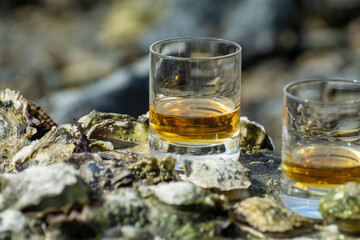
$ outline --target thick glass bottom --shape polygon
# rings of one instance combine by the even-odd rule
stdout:
[[[313,199],[297,197],[292,196],[281,193],[281,200],[283,205],[288,209],[294,212],[295,212],[301,216],[314,219],[321,219],[323,218],[321,214],[318,209],[318,207],[319,199]]]
[[[175,168],[176,170],[183,171],[182,165],[182,161],[186,159],[194,160],[211,159],[230,159],[236,162],[239,158],[240,152],[239,146],[240,142],[239,143],[240,137],[238,136],[234,137],[223,143],[209,144],[205,145],[188,145],[169,142],[165,141],[153,134],[150,134],[149,142],[150,150],[150,157],[165,158],[170,155],[179,161]]]
[[[295,182],[287,178],[283,174],[281,181],[281,199],[284,206],[290,210],[295,212],[300,215],[304,217],[316,219],[324,219],[318,209],[318,204],[321,197],[326,194],[326,192],[332,187],[310,186],[312,185],[300,184]]]

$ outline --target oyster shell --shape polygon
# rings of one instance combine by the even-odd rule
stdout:
[[[104,204],[99,208],[94,210],[94,222],[96,222],[101,226],[111,227],[116,225],[120,223],[122,225],[135,224],[138,226],[144,226],[148,220],[147,218],[149,210],[144,201],[141,197],[140,192],[135,189],[127,188],[123,188],[104,195]]]
[[[192,160],[184,159],[185,174],[182,178],[183,180],[188,181],[192,183],[196,186],[201,188],[210,190],[216,193],[221,193],[225,195],[229,201],[237,201],[246,197],[248,197],[248,188],[251,184],[251,183],[248,177],[250,171],[240,163],[234,161],[230,159],[218,159],[214,159]]]
[[[108,141],[105,141],[99,140],[90,144],[91,151],[94,152],[109,151],[113,151],[114,149],[114,147],[112,143]]]
[[[156,184],[163,181],[177,181],[179,178],[178,172],[174,170],[177,160],[171,157],[168,157],[164,159],[153,158],[149,159],[148,158],[144,158],[136,162],[130,163],[126,167],[134,174],[136,178],[142,181],[147,184]]]
[[[226,197],[222,194],[213,193],[209,191],[201,189],[189,182],[183,181],[177,182],[163,182],[158,184],[154,186],[145,186],[139,188],[144,198],[146,198],[153,195],[161,202],[179,209],[184,209],[191,210],[204,211],[208,213],[212,212],[215,213],[223,213],[227,210],[231,208],[232,205],[228,202]]]
[[[306,223],[310,223],[310,220],[302,217],[293,212],[292,212],[285,208],[278,202],[274,200],[270,199],[256,197],[252,197],[245,200],[236,206],[235,206],[233,210],[229,212],[230,216],[234,221],[234,222],[239,224],[240,228],[253,234],[262,236],[261,233],[277,233],[292,231],[295,229],[305,225],[309,227]],[[258,231],[262,232],[260,233],[255,233]]]
[[[123,114],[109,113],[104,113],[93,111],[90,113],[80,118],[79,121],[85,129],[85,133],[88,139],[94,139],[112,143],[114,149],[119,149],[136,150],[136,152],[141,153],[148,155],[148,143],[149,127],[147,123],[140,122],[133,118],[128,115]]]
[[[150,233],[163,239],[223,239],[221,236],[222,231],[228,227],[230,223],[229,219],[221,217],[225,215],[221,208],[216,205],[209,206],[210,204],[205,206],[201,205],[188,205],[191,201],[185,201],[186,204],[181,206],[175,205],[165,204],[154,198],[151,197],[144,200],[148,208],[147,218],[149,223],[145,229],[148,229]]]
[[[1,169],[5,169],[8,164],[6,160],[11,158],[15,154],[25,146],[29,145],[33,139],[37,139],[41,137],[54,126],[57,124],[44,112],[44,110],[32,102],[26,99],[18,92],[13,91],[9,89],[0,92],[0,151]]]
[[[347,232],[354,233],[360,233],[360,183],[354,182],[349,182],[344,185],[336,187],[330,189],[326,195],[322,197],[319,203],[319,210],[325,219],[331,222],[336,224],[340,230]]]
[[[64,161],[65,162],[72,165],[79,170],[80,175],[92,188],[94,190],[100,193],[100,192],[117,189],[117,188],[131,185],[135,178],[132,172],[123,166],[123,162],[127,160],[115,159],[102,159],[99,154],[95,153],[74,153],[67,157]]]
[[[104,234],[104,238],[102,239],[128,239],[139,240],[154,239],[154,238],[149,232],[141,230],[142,229],[131,225],[119,226],[120,225],[108,229]]]
[[[197,203],[202,197],[202,191],[194,186],[191,182],[176,182],[164,183],[166,182],[153,186],[153,190],[157,198],[162,202],[166,204],[172,205],[179,206],[189,205]]]
[[[263,149],[268,149],[272,151],[274,150],[274,145],[271,138],[270,137],[266,132],[263,126],[256,122],[252,121],[251,121],[246,117],[241,117],[240,120],[240,149],[249,153],[255,153]]]
[[[29,168],[16,175],[10,174],[2,175],[0,182],[4,187],[0,195],[0,210],[10,208],[32,213],[41,216],[53,211],[67,211],[72,208],[75,204],[83,204],[89,201],[88,196],[90,189],[78,176],[77,171],[72,167],[63,163],[58,163],[50,166],[37,166]]]
[[[16,235],[20,235],[20,236],[25,232],[27,223],[27,220],[24,214],[17,210],[12,209],[8,209],[0,213],[0,236],[5,239],[12,239],[11,234]],[[7,237],[3,236],[9,235],[11,235]]]
[[[12,158],[11,165],[5,171],[9,172],[19,171],[29,166],[40,165],[47,165],[55,163],[61,161],[71,154],[76,150],[78,139],[71,134],[66,126],[58,126],[60,127],[55,127],[39,140],[32,142],[32,144],[24,148],[20,151]]]
[[[249,170],[240,163],[235,162],[229,159],[223,159],[218,159],[191,160],[185,159],[184,162],[185,172],[186,178],[183,179],[191,182],[197,186],[206,189],[217,189],[221,191],[227,191],[240,189],[244,189],[248,188],[251,184],[248,178]]]

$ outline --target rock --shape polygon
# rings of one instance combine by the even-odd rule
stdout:
[[[334,223],[342,230],[346,232],[355,233],[360,233],[360,183],[354,182],[349,182],[344,185],[338,186],[330,189],[327,194],[320,199],[319,206],[319,210],[325,219],[332,223]]]
[[[89,201],[89,187],[78,177],[78,173],[74,168],[63,163],[59,163],[49,166],[37,166],[29,168],[16,175],[1,175],[1,183],[4,187],[0,195],[0,209],[3,210],[10,208],[20,210],[24,212],[34,213],[36,215],[43,216],[50,212],[57,211],[67,211],[76,205],[81,205]]]
[[[271,198],[276,200],[280,200],[280,189],[281,167],[281,158],[277,155],[274,154],[270,151],[266,150],[255,154],[241,154],[239,160],[240,164],[241,163],[250,170],[250,174],[249,178],[251,182],[251,186],[249,188],[249,193],[253,196],[257,196]]]

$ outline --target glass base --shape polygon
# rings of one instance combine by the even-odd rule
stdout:
[[[239,142],[240,138],[241,137],[237,136],[223,143],[218,144],[200,145],[187,145],[174,143],[165,141],[157,137],[156,135],[150,134],[149,142],[150,150],[150,157],[165,158],[170,155],[179,161],[174,168],[179,171],[184,171],[182,165],[182,161],[186,159],[194,160],[211,159],[230,159],[234,161],[238,160],[240,155]]]
[[[283,205],[288,209],[294,212],[295,212],[301,216],[308,218],[317,219],[323,219],[322,215],[321,214],[318,209],[318,207],[319,199],[313,199],[297,197],[292,196],[281,193],[281,200]]]
[[[299,184],[283,176],[282,175],[281,184],[281,200],[283,205],[290,210],[295,212],[301,216],[309,218],[318,219],[324,219],[318,209],[318,205],[320,198],[326,194],[330,187],[322,187],[314,186],[303,184]]]

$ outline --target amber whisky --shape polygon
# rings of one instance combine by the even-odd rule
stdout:
[[[332,186],[345,183],[349,181],[360,181],[360,152],[347,147],[320,145],[313,145],[300,149],[296,150],[291,154],[284,154],[283,157],[282,169],[285,176],[295,182],[298,187],[306,187],[307,185],[314,186]]]
[[[152,132],[164,140],[176,143],[193,145],[207,143],[222,143],[235,136],[239,133],[240,115],[240,107],[235,107],[234,103],[228,100],[218,99],[178,99],[167,99],[159,101],[155,105],[150,107],[150,124]]]

